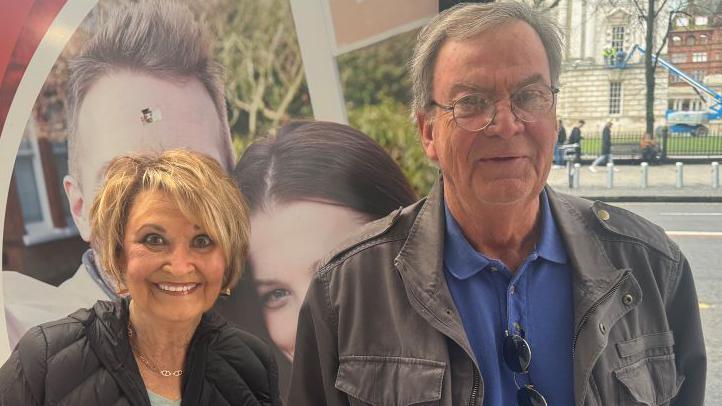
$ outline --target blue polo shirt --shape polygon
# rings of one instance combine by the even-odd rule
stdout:
[[[573,307],[571,287],[572,269],[568,263],[566,251],[550,210],[546,193],[540,195],[541,223],[540,237],[537,245],[514,274],[499,260],[487,257],[473,248],[462,234],[460,227],[446,207],[444,269],[449,288],[480,369],[484,384],[484,406],[516,405],[516,385],[513,372],[508,368],[503,358],[502,346],[506,331],[524,335],[530,346],[532,355],[529,374],[516,376],[516,381],[520,386],[532,382],[550,405],[574,405],[572,345],[573,329]]]

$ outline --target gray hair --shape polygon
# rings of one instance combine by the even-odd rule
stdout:
[[[437,55],[447,39],[464,40],[475,36],[485,31],[516,20],[529,24],[540,37],[548,58],[552,85],[558,85],[561,68],[562,38],[561,30],[553,19],[523,3],[515,2],[502,2],[486,4],[459,4],[441,13],[430,21],[419,33],[410,65],[410,71],[412,83],[412,95],[411,108],[412,114],[426,110],[431,105],[434,69]]]
[[[78,55],[69,62],[69,76],[67,110],[69,156],[69,172],[74,175],[79,174],[79,143],[76,136],[78,112],[89,89],[101,78],[117,71],[137,71],[158,77],[193,78],[199,80],[207,91],[215,106],[221,125],[221,136],[228,149],[226,160],[222,165],[228,169],[233,167],[234,161],[224,93],[223,67],[212,59],[208,35],[187,7],[171,1],[160,0],[136,3],[117,8],[111,12],[103,26],[94,35]]]

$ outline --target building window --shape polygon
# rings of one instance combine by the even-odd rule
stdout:
[[[689,46],[695,45],[696,41],[694,35],[689,35],[686,39],[686,45],[691,45]]]
[[[703,82],[705,77],[705,71],[703,70],[696,70],[691,72],[690,76],[694,79],[699,82]]]
[[[681,42],[681,37],[677,35],[674,35],[672,38],[672,40],[675,45],[679,45]]]
[[[706,34],[700,34],[700,44],[706,44],[708,41],[708,35]]]
[[[612,38],[611,47],[618,52],[622,51],[624,47],[625,26],[613,26],[612,29]]]
[[[40,199],[38,182],[35,171],[34,163],[35,155],[29,139],[23,138],[17,155],[14,173],[18,190],[19,198],[22,208],[24,224],[43,222],[43,213]]]
[[[609,89],[609,114],[620,114],[621,112],[622,86],[622,83],[618,81],[611,81]]]
[[[696,16],[695,19],[695,25],[700,26],[704,26],[708,24],[708,17],[706,16]]]
[[[707,52],[694,52],[692,55],[692,62],[706,62],[707,60]]]
[[[676,21],[677,26],[681,27],[685,27],[689,25],[689,19],[686,17],[678,17]]]
[[[674,63],[683,63],[687,62],[687,54],[685,53],[675,53],[671,55],[671,61]]]

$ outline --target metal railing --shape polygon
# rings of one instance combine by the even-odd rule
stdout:
[[[694,136],[689,133],[670,133],[665,137],[655,137],[657,154],[658,158],[663,160],[678,159],[701,159],[722,158],[722,131],[716,130],[712,130],[705,136]],[[612,153],[615,159],[626,159],[641,160],[642,152],[640,147],[643,131],[632,132],[628,131],[621,131],[617,133],[612,132]],[[584,138],[581,144],[581,159],[592,159],[601,153],[601,133],[595,134],[583,134]]]

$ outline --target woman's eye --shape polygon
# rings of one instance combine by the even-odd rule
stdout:
[[[193,246],[197,248],[205,248],[210,246],[213,245],[213,241],[209,236],[205,235],[200,235],[195,238],[193,242]]]
[[[148,234],[143,238],[142,242],[147,245],[152,246],[157,246],[162,245],[166,242],[165,241],[160,235],[156,234]]]
[[[277,288],[270,291],[262,295],[262,302],[265,308],[274,309],[281,307],[286,304],[288,297],[292,294],[289,290],[281,288]]]

